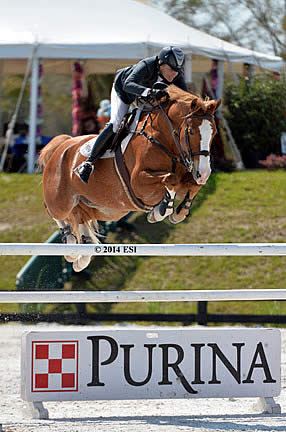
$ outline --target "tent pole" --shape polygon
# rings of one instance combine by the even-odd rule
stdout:
[[[189,54],[185,56],[185,65],[184,70],[185,76],[185,80],[188,86],[189,85],[192,83],[192,55]]]
[[[224,61],[219,60],[217,63],[217,84],[216,95],[217,99],[219,99],[223,97],[223,93],[224,77]]]
[[[256,70],[256,66],[254,64],[250,64],[249,67],[249,74],[250,76],[249,77],[251,81],[255,76]]]
[[[3,69],[4,59],[1,59],[0,62],[0,100],[2,100],[3,86]],[[2,137],[3,133],[3,107],[0,107],[0,134]]]
[[[230,149],[232,153],[234,159],[235,165],[237,170],[243,170],[245,169],[241,156],[240,152],[233,137],[231,130],[226,119],[223,114],[223,110],[219,109],[217,114],[218,118],[222,120],[227,134],[228,136]],[[215,99],[215,97],[211,88],[211,86],[207,77],[205,73],[204,75],[204,79],[205,79],[208,90],[210,93],[212,98]]]
[[[20,107],[22,102],[23,96],[29,76],[31,68],[31,59],[29,59],[27,63],[27,66],[24,78],[22,82],[20,91],[14,112],[8,124],[8,127],[6,133],[5,145],[1,156],[0,167],[0,171],[3,171],[9,147],[13,144],[14,134],[13,136],[14,132],[15,125],[17,120]],[[1,95],[1,91],[0,89],[0,93]]]
[[[36,52],[32,60],[32,71],[30,93],[30,103],[29,126],[28,149],[28,160],[27,173],[34,173],[35,163],[36,141],[37,116],[38,94],[38,85],[39,65],[39,61]]]

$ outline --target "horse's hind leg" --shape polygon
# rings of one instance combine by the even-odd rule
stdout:
[[[62,241],[62,243],[67,244],[75,244],[77,243],[77,239],[75,235],[73,233],[71,228],[65,221],[54,219],[60,229]],[[76,261],[78,257],[76,256],[65,256],[65,259],[69,262],[74,262]]]
[[[93,231],[91,227],[87,221],[86,223],[80,224],[79,225],[80,240],[81,244],[98,244],[99,242],[96,235]],[[81,271],[88,266],[91,260],[91,256],[78,255],[77,260],[73,263],[73,267],[74,271],[79,272]]]

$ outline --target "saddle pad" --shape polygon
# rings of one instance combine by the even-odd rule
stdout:
[[[97,137],[96,137],[92,139],[83,144],[80,149],[80,153],[85,157],[88,158],[91,152],[93,145],[97,139]],[[134,120],[131,125],[130,129],[133,131],[137,129],[137,127],[140,117],[142,110],[138,109],[135,116]],[[134,134],[130,133],[124,139],[121,143],[121,149],[123,155],[125,151],[130,140],[133,135]],[[108,158],[113,158],[115,157],[115,153],[113,151],[107,150],[101,157],[101,159]]]

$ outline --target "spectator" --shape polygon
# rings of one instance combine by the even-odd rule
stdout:
[[[79,116],[79,127],[78,131],[79,135],[81,135],[98,134],[100,130],[99,124],[97,116],[95,112],[89,111],[91,112],[81,112]]]
[[[100,102],[99,110],[98,108],[97,114],[99,125],[100,131],[102,130],[109,121],[110,120],[111,106],[109,99],[105,99]]]

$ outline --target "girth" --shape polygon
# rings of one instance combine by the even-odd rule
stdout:
[[[148,212],[154,207],[145,205],[135,194],[132,188],[130,180],[130,175],[127,169],[121,149],[121,145],[118,145],[115,151],[115,157],[114,161],[116,170],[122,184],[124,190],[129,200],[134,207],[141,211]]]

